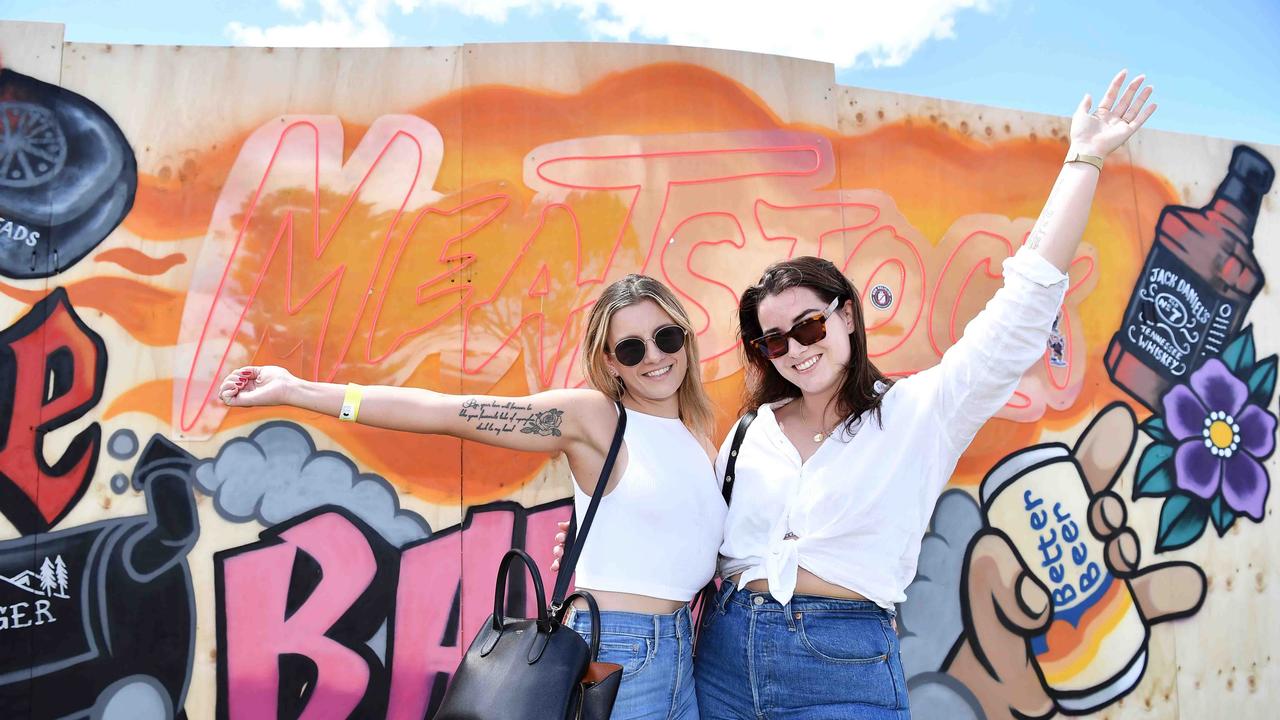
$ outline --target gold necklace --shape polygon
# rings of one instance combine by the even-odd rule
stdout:
[[[815,432],[811,439],[815,443],[821,443],[828,437],[835,432],[840,423],[837,422],[829,431],[821,431]],[[779,428],[785,432],[785,423],[779,422]]]
[[[815,443],[821,443],[834,432],[841,422],[837,421],[829,430],[824,431],[820,429],[812,435],[812,441]],[[801,421],[805,421],[804,405],[800,405]]]

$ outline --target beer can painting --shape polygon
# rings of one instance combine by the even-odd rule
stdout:
[[[1064,712],[1079,714],[1099,709],[1134,688],[1145,670],[1149,632],[1136,606],[1128,582],[1112,575],[1105,564],[1103,543],[1088,528],[1089,495],[1081,469],[1063,444],[1052,443],[1032,447],[1007,457],[984,478],[980,491],[987,524],[1005,533],[1027,567],[1050,592],[1054,616],[1046,633],[1031,639],[1030,648],[1049,693]]]

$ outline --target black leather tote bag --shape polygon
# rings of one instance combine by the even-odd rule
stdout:
[[[575,533],[571,522],[569,549],[561,565],[551,603],[547,603],[539,571],[528,554],[515,548],[507,552],[500,564],[496,580],[494,611],[463,657],[435,716],[436,720],[608,720],[621,679],[621,665],[598,662],[600,613],[593,597],[583,590],[564,597],[621,445],[626,423],[626,412],[618,402],[619,423],[580,531]],[[537,618],[508,618],[504,607],[510,569],[517,560],[525,564],[536,596]],[[575,598],[586,602],[591,617],[592,637],[589,644],[563,622]]]

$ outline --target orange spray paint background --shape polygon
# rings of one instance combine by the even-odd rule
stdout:
[[[733,341],[733,300],[767,263],[793,254],[821,254],[845,268],[864,297],[877,283],[889,287],[895,301],[882,312],[866,304],[873,358],[889,373],[904,374],[932,365],[999,285],[999,262],[1022,242],[1045,198],[1065,148],[1061,139],[1029,136],[984,142],[918,117],[855,135],[784,123],[753,91],[699,65],[653,64],[606,76],[577,93],[564,95],[508,86],[470,86],[403,112],[382,143],[377,129],[329,117],[298,116],[216,138],[210,149],[191,151],[181,170],[142,176],[126,229],[152,244],[205,237],[201,258],[213,247],[226,260],[222,266],[177,253],[98,252],[93,259],[117,264],[132,276],[94,276],[66,287],[73,305],[110,314],[137,342],[154,347],[199,346],[173,369],[178,379],[143,382],[110,399],[103,420],[128,412],[147,412],[193,439],[279,416],[304,422],[338,440],[357,463],[431,503],[457,503],[460,474],[463,507],[510,495],[537,474],[548,458],[507,452],[444,438],[388,432],[289,409],[223,411],[208,392],[234,360],[282,364],[303,378],[412,385],[452,392],[518,394],[582,383],[577,354],[584,311],[604,284],[628,272],[645,272],[674,285],[694,319],[722,432],[737,415],[743,378]],[[1139,222],[1177,199],[1169,184],[1147,170],[1115,164],[1103,177],[1081,252],[1073,264],[1063,333],[1068,339],[1068,367],[1034,367],[1004,413],[984,428],[959,464],[953,482],[971,485],[1009,449],[1033,443],[1042,431],[1072,426],[1121,394],[1107,380],[1100,358],[1123,310],[1149,241]],[[218,277],[213,296],[194,286],[183,294],[146,280],[187,261],[199,278]],[[437,172],[427,185],[415,185],[431,168],[431,132],[438,132]],[[264,132],[276,138],[274,157],[250,141]],[[29,303],[40,294],[5,286],[4,292]],[[343,178],[319,170],[326,151]],[[258,168],[249,181],[235,174],[241,161]],[[431,131],[404,133],[411,119]]]

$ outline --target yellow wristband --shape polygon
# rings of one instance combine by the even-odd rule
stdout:
[[[1098,156],[1084,154],[1077,151],[1071,151],[1068,155],[1064,163],[1077,162],[1081,162],[1092,165],[1101,171],[1103,166],[1103,158]]]
[[[357,420],[362,398],[362,386],[352,383],[348,383],[345,393],[342,406],[338,418],[343,421],[352,422],[356,422]]]

